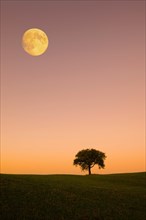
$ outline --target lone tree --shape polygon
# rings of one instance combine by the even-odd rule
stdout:
[[[104,161],[106,157],[105,153],[102,152],[94,149],[84,149],[80,151],[76,154],[73,164],[73,165],[77,166],[77,165],[81,166],[81,169],[84,170],[88,170],[89,174],[90,176],[91,174],[91,168],[95,167],[93,166],[97,164],[98,164],[99,169],[104,168],[105,166]]]

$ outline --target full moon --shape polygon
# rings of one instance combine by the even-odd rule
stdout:
[[[41,30],[36,28],[31,28],[33,29],[29,29],[23,34],[22,41],[22,45],[24,50],[29,54],[33,56],[37,56],[41,55],[47,50],[49,43],[48,37],[47,36],[45,32]]]

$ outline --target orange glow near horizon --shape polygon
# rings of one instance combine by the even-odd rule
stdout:
[[[85,1],[63,1],[61,7],[58,2],[34,1],[36,7],[32,7],[28,1],[21,2],[15,1],[11,3],[2,1],[2,39],[1,52],[2,56],[1,79],[1,138],[1,173],[48,174],[86,174],[80,168],[72,165],[77,151],[87,148],[93,148],[102,151],[106,154],[105,169],[99,170],[97,165],[93,168],[92,173],[106,174],[111,173],[140,172],[145,170],[145,102],[145,55],[144,51],[145,45],[145,19],[144,2],[130,1],[117,2]],[[37,27],[45,31],[49,38],[49,49],[42,56],[32,57],[25,53],[21,45],[22,33],[32,27]]]

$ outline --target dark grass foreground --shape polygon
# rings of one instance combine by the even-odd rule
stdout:
[[[146,220],[146,173],[132,173],[130,174],[97,175],[86,176],[68,175],[9,175],[1,174],[1,198],[1,219],[4,220],[54,220]]]

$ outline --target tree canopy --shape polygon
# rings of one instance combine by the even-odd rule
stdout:
[[[76,154],[73,164],[76,166],[78,165],[80,166],[82,170],[88,170],[90,176],[91,172],[91,168],[92,168],[97,164],[99,168],[100,169],[105,167],[104,161],[106,158],[106,157],[105,153],[102,152],[98,150],[94,149],[84,149],[80,151]]]

